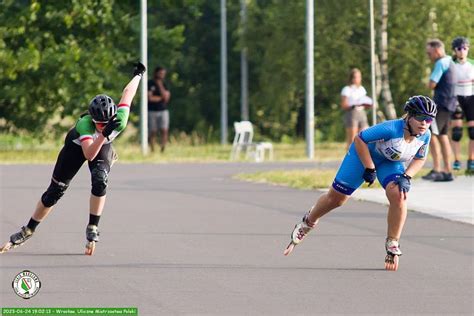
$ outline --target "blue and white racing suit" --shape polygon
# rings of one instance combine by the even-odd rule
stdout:
[[[424,159],[428,156],[428,151],[431,134],[429,130],[425,133],[417,137],[409,143],[404,140],[404,131],[406,123],[404,119],[384,121],[359,133],[359,137],[368,145],[369,151],[377,172],[377,177],[380,184],[385,188],[388,183],[394,180],[399,176],[404,173],[407,166],[414,159]],[[363,175],[365,168],[359,158],[354,143],[352,143],[337,173],[332,185],[335,190],[346,195],[350,195],[364,182]]]

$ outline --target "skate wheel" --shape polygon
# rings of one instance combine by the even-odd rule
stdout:
[[[284,252],[283,254],[286,256],[288,256],[293,250],[295,246],[296,245],[291,242],[287,247]]]
[[[2,253],[6,252],[12,248],[13,244],[11,242],[7,242],[4,246],[0,248],[0,253]]]
[[[85,255],[89,255],[89,256],[93,255],[93,254],[95,250],[95,242],[93,241],[89,242],[86,245]]]
[[[396,271],[398,270],[399,260],[399,256],[395,255],[387,255],[385,259],[385,269],[389,271]]]

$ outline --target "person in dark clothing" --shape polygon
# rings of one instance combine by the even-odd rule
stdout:
[[[161,135],[160,144],[161,152],[164,152],[168,140],[169,120],[169,115],[168,106],[171,94],[167,86],[164,81],[166,76],[166,69],[159,66],[155,70],[153,79],[148,82],[148,123],[149,135],[148,139],[152,151],[154,151],[154,146],[159,132]]]

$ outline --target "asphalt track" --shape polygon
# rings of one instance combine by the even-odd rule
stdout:
[[[240,182],[230,177],[235,173],[278,168],[310,168],[315,164],[222,164],[207,164],[115,165],[111,175],[107,204],[101,223],[101,241],[93,257],[84,256],[84,232],[88,217],[89,176],[86,168],[81,169],[65,196],[27,244],[0,256],[0,307],[138,307],[140,315],[328,315],[333,314],[356,315],[474,315],[473,226],[410,211],[401,242],[403,252],[399,272],[383,271],[386,207],[375,203],[351,201],[322,220],[318,228],[288,258],[282,255],[293,226],[321,193],[276,186]],[[0,169],[0,238],[4,241],[29,219],[36,202],[49,183],[52,165],[2,165]],[[11,284],[15,275],[25,269],[30,270],[38,275],[42,283],[40,293],[28,300],[21,299],[13,292]]]

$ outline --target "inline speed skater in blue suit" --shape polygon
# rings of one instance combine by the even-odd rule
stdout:
[[[336,208],[344,204],[350,196],[362,183],[366,182],[370,185],[377,179],[384,188],[389,201],[387,237],[385,245],[387,254],[385,260],[385,269],[390,270],[397,270],[399,257],[403,254],[400,250],[399,241],[407,214],[407,197],[411,184],[411,179],[424,165],[427,156],[431,136],[429,127],[437,112],[437,107],[433,100],[425,96],[413,96],[404,104],[405,115],[400,119],[386,121],[369,128],[359,133],[356,137],[344,159],[328,192],[322,195],[311,209],[295,227],[291,235],[291,241],[283,254],[288,255],[316,225],[321,217]]]

